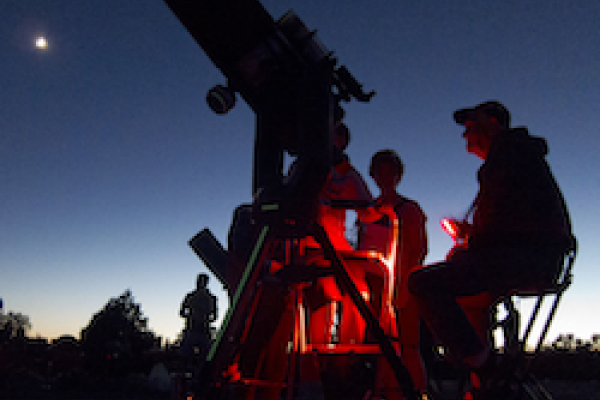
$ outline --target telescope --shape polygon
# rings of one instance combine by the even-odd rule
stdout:
[[[239,93],[255,112],[259,113],[272,104],[268,98],[278,92],[285,92],[294,86],[294,82],[302,73],[312,69],[322,69],[331,77],[332,85],[336,87],[336,99],[348,101],[353,97],[361,101],[368,102],[375,92],[364,93],[362,87],[344,66],[336,68],[337,61],[316,36],[316,31],[309,31],[302,21],[291,10],[275,22],[258,1],[252,0],[165,0],[167,4],[214,63],[223,73],[227,79],[227,85],[218,85],[209,91],[207,98],[210,106],[217,114],[225,114],[235,105],[235,92]]]
[[[253,173],[253,195],[262,192],[262,197],[292,200],[295,204],[292,208],[304,218],[303,211],[310,207],[326,178],[331,164],[330,133],[342,120],[344,112],[339,103],[354,99],[367,103],[375,93],[366,93],[345,66],[337,66],[337,61],[316,36],[316,31],[309,31],[302,21],[291,10],[276,22],[257,0],[165,0],[166,3],[212,61],[224,74],[227,81],[208,90],[207,101],[211,109],[218,114],[225,114],[234,107],[237,95],[241,96],[256,114],[256,131]],[[284,183],[283,160],[284,151],[295,156],[297,167]]]
[[[282,261],[284,274],[277,276],[270,272],[268,265],[276,261],[284,243],[293,244],[296,239],[312,235],[320,245],[335,277],[349,294],[373,335],[408,399],[415,399],[411,380],[395,349],[357,289],[323,229],[315,221],[319,193],[325,183],[333,163],[332,135],[341,124],[345,113],[340,103],[353,100],[368,102],[376,92],[366,92],[345,66],[339,66],[333,55],[291,10],[276,22],[257,0],[163,0],[211,60],[223,73],[225,80],[208,91],[207,100],[209,107],[218,114],[225,115],[234,107],[238,96],[246,102],[256,115],[256,126],[253,165],[253,201],[250,218],[257,234],[248,239],[254,244],[242,269],[230,279],[231,265],[227,253],[207,229],[189,241],[192,247],[232,294],[231,303],[221,328],[198,377],[194,398],[225,398],[230,388],[264,384],[248,377],[248,371],[257,366],[282,317],[287,311],[284,299],[290,287],[301,281],[307,268]],[[289,370],[285,384],[288,398],[293,395],[295,373]],[[295,158],[293,171],[285,172],[283,161],[286,152]],[[290,361],[287,365],[291,369],[295,364]]]

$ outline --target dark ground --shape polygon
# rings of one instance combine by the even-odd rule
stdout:
[[[65,390],[63,394],[56,392],[35,392],[24,390],[19,393],[12,393],[12,397],[9,393],[0,394],[0,399],[13,400],[47,400],[158,400],[171,400],[171,393],[161,393],[142,389],[134,390],[132,387],[120,389],[108,386],[103,389],[98,388],[88,391],[82,390],[82,388],[75,390]],[[555,400],[600,400],[600,381],[596,380],[590,381],[554,381],[542,381],[543,386],[545,387]],[[315,389],[314,391],[306,390],[297,400],[321,400],[322,398],[320,391]]]
[[[600,381],[596,380],[591,381],[544,381],[543,384],[553,396],[555,400],[596,400],[600,399]]]

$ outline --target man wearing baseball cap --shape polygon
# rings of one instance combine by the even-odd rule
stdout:
[[[461,360],[476,373],[483,382],[479,391],[475,388],[471,394],[476,399],[485,396],[486,378],[493,376],[495,361],[488,340],[478,335],[456,299],[487,292],[496,299],[514,290],[546,287],[552,283],[559,271],[564,255],[574,241],[567,209],[562,195],[545,159],[548,149],[544,139],[530,135],[526,128],[510,128],[510,112],[498,101],[489,101],[470,108],[457,110],[453,115],[455,122],[464,127],[463,137],[466,141],[467,152],[476,155],[484,161],[478,172],[479,190],[472,207],[472,219],[469,223],[467,246],[453,252],[445,261],[416,270],[409,277],[409,289],[416,298],[422,315],[435,335],[449,349],[453,359]]]

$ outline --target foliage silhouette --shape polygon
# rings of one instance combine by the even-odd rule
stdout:
[[[10,312],[6,314],[0,314],[0,343],[8,341],[12,338],[19,337],[23,337],[27,336],[27,333],[32,327],[29,316],[20,313]]]
[[[88,326],[81,330],[81,346],[84,356],[83,365],[88,371],[99,374],[118,376],[133,372],[145,372],[149,367],[145,361],[148,351],[154,348],[157,340],[154,334],[147,328],[147,321],[142,312],[139,304],[136,304],[130,290],[126,290],[123,294],[118,297],[110,299],[104,308],[93,316]]]

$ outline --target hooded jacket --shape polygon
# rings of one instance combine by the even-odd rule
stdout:
[[[513,246],[568,246],[571,239],[571,227],[567,209],[561,192],[545,159],[549,149],[544,138],[530,136],[526,128],[516,128],[504,132],[494,139],[484,163],[478,171],[479,189],[473,215],[473,230],[469,243],[474,246],[504,245]]]

